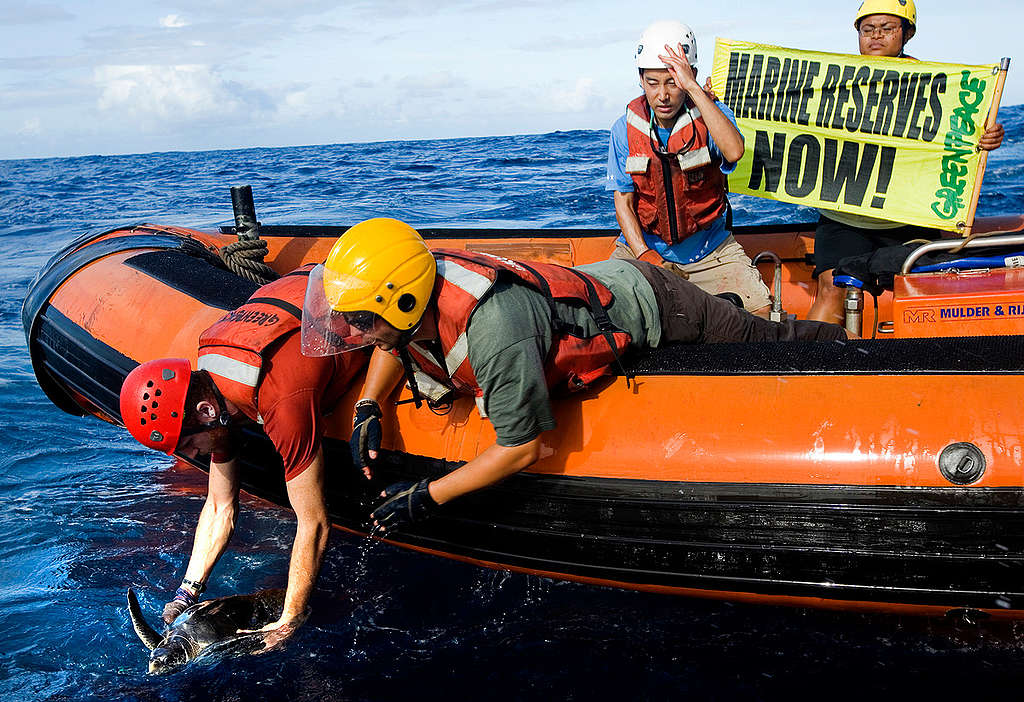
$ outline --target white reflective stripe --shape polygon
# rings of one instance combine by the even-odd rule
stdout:
[[[219,354],[205,354],[198,357],[197,369],[205,370],[233,381],[256,388],[259,380],[260,368]]]
[[[415,370],[414,375],[419,393],[424,397],[431,401],[437,402],[451,392],[451,388],[437,381],[433,378],[420,370]]]
[[[489,417],[486,411],[484,399],[482,396],[476,396],[475,401],[477,408],[480,417],[485,419]]]
[[[693,107],[679,115],[674,125],[671,133],[672,135],[691,124],[696,119],[700,118],[701,114],[698,108]]]
[[[463,290],[478,300],[492,286],[492,280],[486,276],[468,269],[452,261],[440,260],[437,264],[438,273],[449,282]]]
[[[642,117],[631,110],[627,110],[626,117],[627,124],[637,129],[643,133],[648,134],[650,133],[650,123]]]
[[[625,173],[645,173],[648,168],[650,157],[644,156],[628,156],[625,163]]]
[[[421,395],[432,401],[437,401],[441,399],[453,389],[422,371],[419,365],[414,359],[410,359],[413,366],[414,374],[418,389]],[[425,358],[432,358],[432,354],[418,344],[410,342],[409,347]]]
[[[468,338],[464,331],[457,339],[452,347],[447,353],[445,357],[445,362],[450,376],[454,376],[455,372],[468,357]]]
[[[689,170],[710,164],[711,160],[709,149],[706,146],[694,151],[678,154],[677,159],[682,170]]]
[[[683,129],[687,127],[695,120],[701,117],[700,109],[693,107],[686,111],[684,111],[679,115],[674,124],[670,134],[670,138]],[[631,110],[627,110],[626,119],[628,124],[643,133],[650,135],[652,140],[656,140],[653,131],[651,123]]]

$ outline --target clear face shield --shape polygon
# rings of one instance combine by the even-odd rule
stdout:
[[[306,356],[321,357],[339,354],[367,347],[374,342],[373,332],[376,316],[373,312],[352,312],[342,313],[334,310],[326,297],[324,283],[324,264],[319,264],[310,273],[303,306],[301,332],[301,352]]]

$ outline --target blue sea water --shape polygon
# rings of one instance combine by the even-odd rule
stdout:
[[[287,647],[264,656],[197,664],[162,679],[145,675],[147,653],[130,628],[124,592],[134,586],[152,620],[181,578],[204,493],[204,475],[138,446],[124,431],[96,420],[67,416],[52,406],[35,383],[20,322],[20,304],[34,275],[54,251],[84,231],[141,221],[211,228],[230,219],[229,185],[252,184],[261,221],[273,224],[350,224],[371,216],[392,215],[418,226],[613,227],[615,218],[603,184],[607,132],[578,131],[529,136],[11,161],[0,161],[0,458],[0,698],[43,700],[164,700],[617,699],[771,699],[786,698],[968,694],[985,699],[1017,693],[1024,678],[1024,627],[1014,624],[972,626],[943,621],[715,602],[629,592],[493,571],[406,551],[335,532],[308,623]],[[294,527],[291,512],[245,496],[238,530],[210,585],[211,596],[282,586]],[[1024,105],[1001,110],[1007,141],[991,157],[979,215],[1024,213]],[[812,212],[759,199],[736,197],[736,224],[811,220]]]

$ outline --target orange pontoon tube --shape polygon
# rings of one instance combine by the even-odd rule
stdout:
[[[895,290],[865,305],[866,339],[855,341],[701,345],[661,349],[628,359],[635,384],[616,376],[581,394],[556,400],[558,428],[544,435],[543,459],[527,471],[445,507],[435,518],[388,537],[395,544],[492,567],[641,590],[827,607],[939,613],[966,607],[1018,618],[1024,612],[1024,270],[1003,268],[977,271],[914,273],[897,276]],[[38,382],[62,410],[119,423],[117,394],[124,377],[138,363],[167,355],[194,359],[199,332],[246,299],[257,285],[229,271],[217,253],[236,239],[232,229],[204,232],[165,226],[139,225],[83,237],[55,256],[40,273],[24,303],[23,320]],[[443,416],[407,403],[386,407],[385,455],[371,485],[351,467],[347,445],[357,385],[327,422],[331,517],[338,528],[368,534],[368,509],[383,483],[443,474],[476,455],[495,436],[470,399],[461,399]],[[431,246],[490,252],[518,259],[580,264],[608,257],[618,232],[609,230],[426,230],[421,231]],[[737,237],[751,256],[770,250],[779,260],[784,310],[803,317],[812,302],[812,226],[736,228]],[[279,274],[324,258],[343,227],[279,227],[259,230],[269,249],[265,262]],[[245,490],[279,504],[287,504],[275,452],[258,429],[250,429],[242,453]],[[980,221],[978,229],[1021,230],[1021,219]],[[770,289],[775,281],[775,265],[760,266]]]

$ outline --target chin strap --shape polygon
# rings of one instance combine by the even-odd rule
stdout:
[[[413,367],[411,358],[408,351],[408,341],[405,339],[405,343],[401,343],[397,348],[398,354],[402,364],[406,379],[409,385],[415,406],[418,410],[423,403],[423,399],[419,391],[415,376],[415,371]]]

